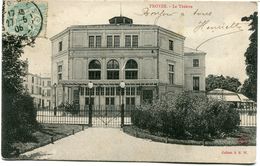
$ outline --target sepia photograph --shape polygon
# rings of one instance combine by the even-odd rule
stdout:
[[[257,52],[258,6],[257,1],[161,1],[138,0],[119,1],[101,0],[97,1],[83,0],[2,0],[2,70],[1,133],[1,149],[2,159],[11,162],[23,160],[46,161],[120,162],[213,164],[256,164],[257,96]]]

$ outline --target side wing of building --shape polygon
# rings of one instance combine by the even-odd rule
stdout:
[[[194,91],[205,91],[205,69],[206,71],[205,59],[206,53],[204,52],[189,48],[185,47],[184,49],[185,51],[184,55],[184,59],[185,69],[184,67],[185,75],[185,90]]]

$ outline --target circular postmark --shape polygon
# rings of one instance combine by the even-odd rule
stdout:
[[[5,26],[5,31],[10,34],[22,36],[37,37],[41,31],[43,23],[43,18],[40,10],[37,5],[33,2],[16,2],[18,3],[8,4],[6,13]]]

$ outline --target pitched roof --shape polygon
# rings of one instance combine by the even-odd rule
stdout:
[[[235,102],[255,102],[249,99],[245,96],[243,94],[230,91],[223,89],[218,88],[216,89],[215,89],[207,93],[207,96],[210,98],[212,98],[220,100]]]

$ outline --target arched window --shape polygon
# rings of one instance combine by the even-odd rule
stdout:
[[[96,80],[102,79],[101,78],[101,65],[99,61],[97,60],[92,60],[89,64],[89,79]]]
[[[128,60],[125,66],[125,79],[138,79],[138,65],[136,61],[132,59]]]
[[[117,61],[113,59],[113,60],[108,61],[107,66],[107,79],[119,79],[119,65],[118,61]]]

